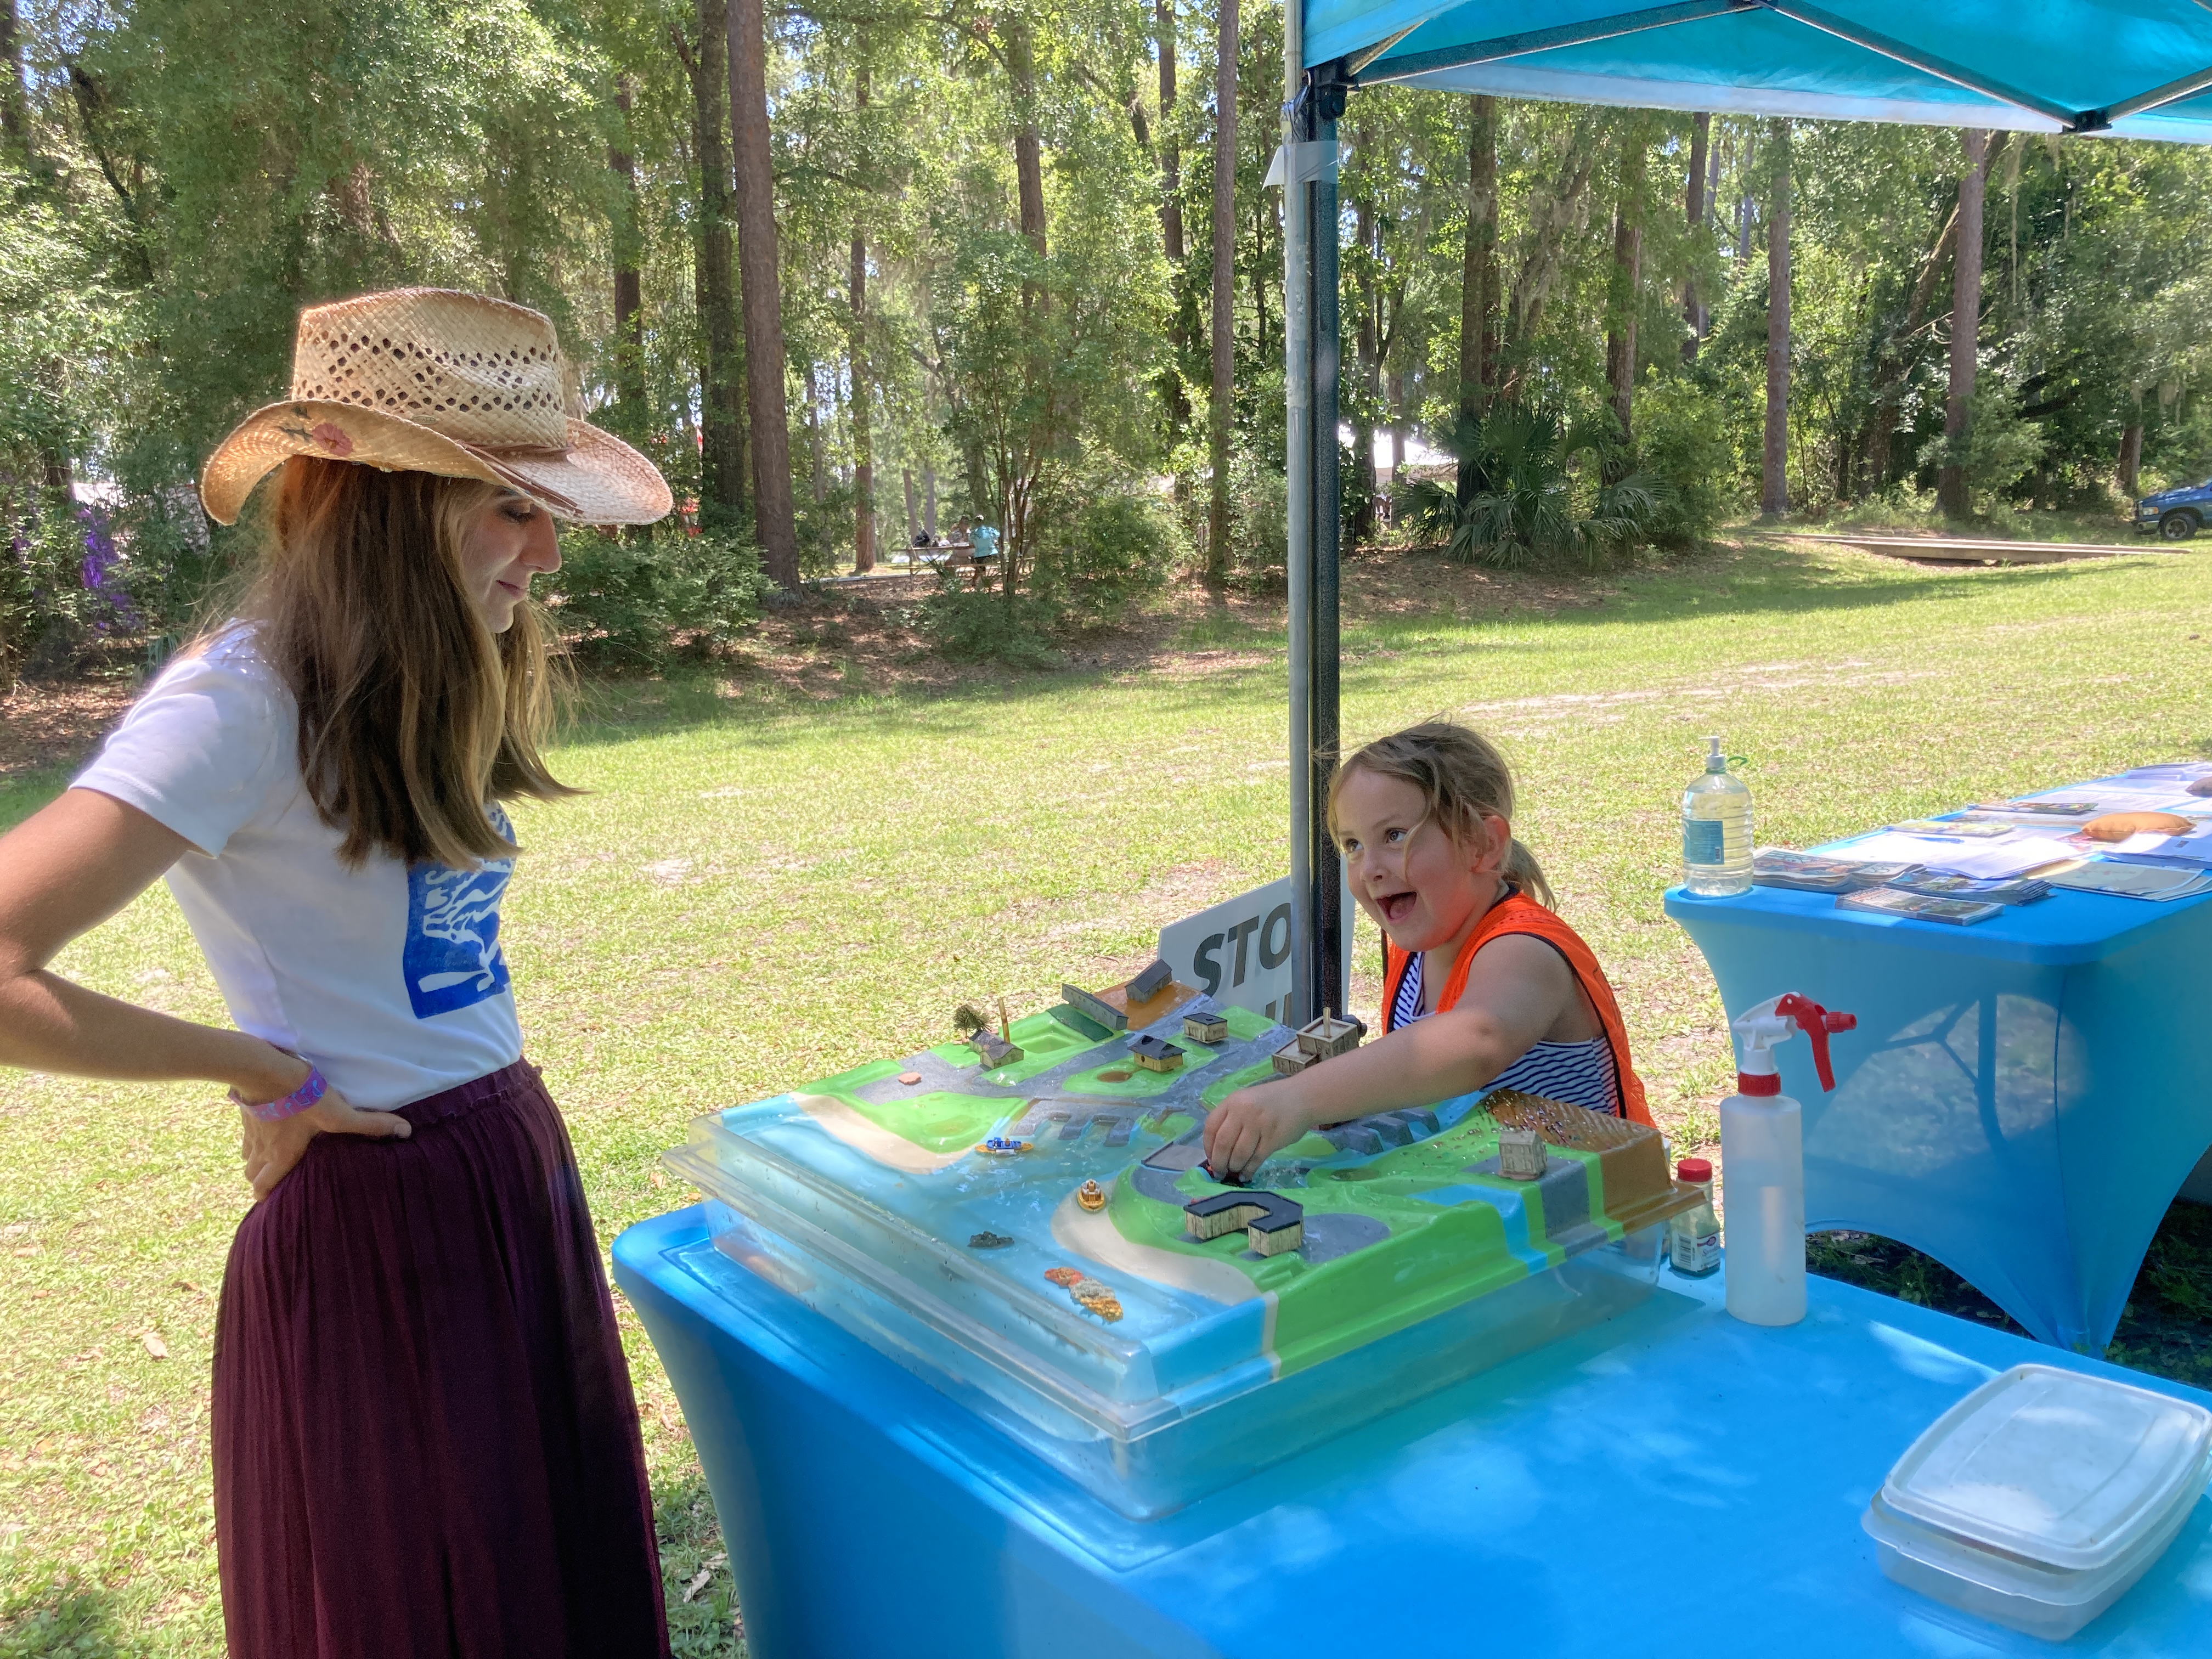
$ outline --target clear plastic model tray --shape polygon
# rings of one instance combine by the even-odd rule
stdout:
[[[1211,1180],[1198,1146],[1206,1113],[1231,1088],[1265,1079],[1294,1034],[1243,1009],[1212,1010],[1226,1027],[1212,1044],[1186,1035],[1194,993],[1174,986],[1149,1022],[1112,1035],[1063,1006],[999,1034],[1020,1056],[990,1069],[963,1043],[860,1067],[789,1093],[695,1120],[689,1144],[665,1155],[670,1168],[700,1188],[719,1248],[969,1405],[1126,1515],[1160,1514],[1426,1392],[1635,1305],[1656,1280],[1661,1225],[1698,1195],[1671,1182],[1655,1132],[1552,1102],[1474,1097],[1330,1127],[1271,1158],[1247,1191]],[[1501,1127],[1535,1128],[1545,1141],[1541,1175],[1521,1181],[1498,1173]]]

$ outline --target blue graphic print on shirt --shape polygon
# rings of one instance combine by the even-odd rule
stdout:
[[[512,859],[490,860],[477,869],[460,871],[425,860],[409,869],[409,916],[403,951],[403,969],[413,1011],[418,1020],[453,1012],[505,993],[510,976],[498,943],[499,904],[513,869]],[[511,823],[495,805],[489,811],[495,827],[501,836],[512,841]]]

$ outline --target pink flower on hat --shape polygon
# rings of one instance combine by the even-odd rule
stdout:
[[[310,434],[323,448],[333,455],[342,458],[349,454],[354,447],[353,441],[346,432],[333,422],[326,421],[311,428]]]

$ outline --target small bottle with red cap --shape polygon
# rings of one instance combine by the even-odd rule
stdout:
[[[1719,1268],[1722,1261],[1720,1228],[1712,1202],[1714,1174],[1710,1160],[1701,1158],[1684,1158],[1676,1165],[1676,1179],[1683,1184],[1699,1188],[1705,1201],[1695,1208],[1671,1218],[1668,1225],[1668,1250],[1673,1272],[1684,1277],[1707,1278]]]

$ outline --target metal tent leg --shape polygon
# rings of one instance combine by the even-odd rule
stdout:
[[[1292,161],[1285,183],[1285,305],[1290,696],[1291,869],[1293,907],[1294,1024],[1345,1006],[1340,867],[1326,823],[1326,804],[1339,736],[1339,572],[1340,489],[1337,429],[1340,389],[1338,194],[1334,161],[1310,168]],[[1316,154],[1298,147],[1326,145],[1333,159],[1336,122],[1347,88],[1335,65],[1304,78],[1288,111],[1287,136],[1292,158]]]

